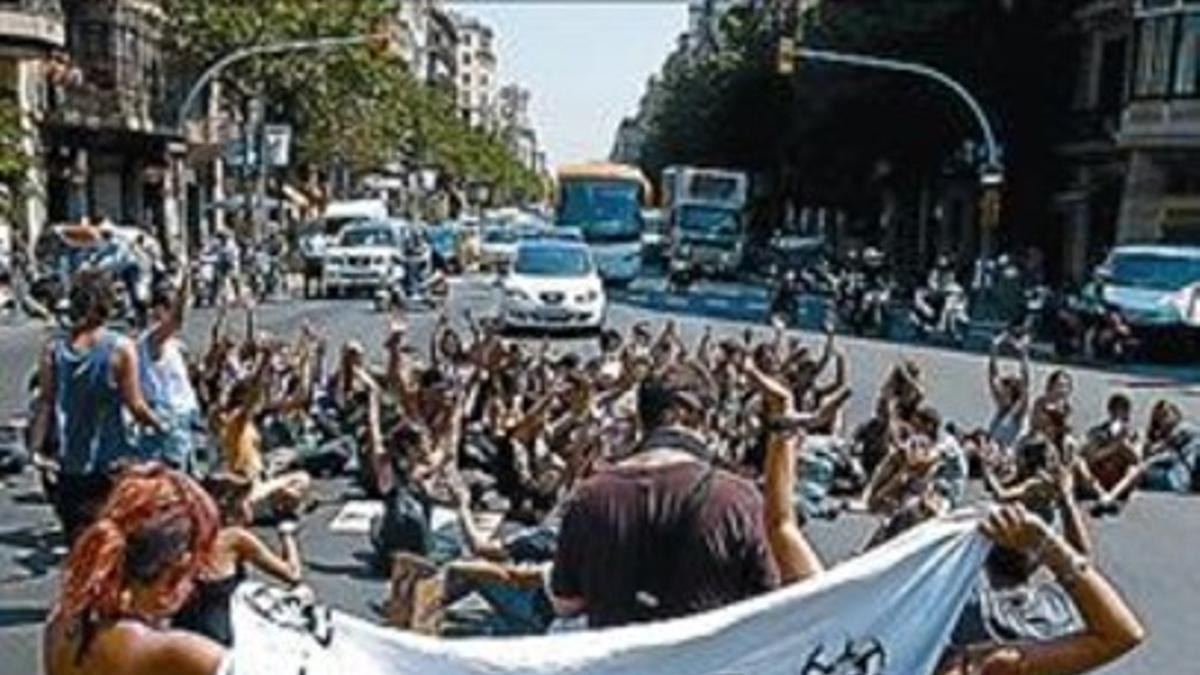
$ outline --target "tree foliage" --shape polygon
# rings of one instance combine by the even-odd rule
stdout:
[[[20,110],[15,101],[5,100],[0,102],[0,192],[0,218],[11,218],[13,207],[25,189],[28,172],[31,167],[31,160],[24,146],[28,134],[23,127]]]
[[[779,203],[785,200],[857,209],[872,208],[869,194],[882,166],[895,167],[891,181],[912,195],[923,181],[945,172],[967,139],[979,140],[978,127],[962,103],[936,84],[913,77],[801,61],[790,78],[776,74],[778,30],[767,13],[736,12],[723,23],[723,49],[702,57],[670,60],[664,70],[662,103],[652,118],[642,164],[654,176],[667,164],[707,163],[743,167],[776,186],[765,224],[778,223]],[[938,67],[963,83],[981,100],[1002,141],[1009,181],[1007,214],[1036,233],[1056,182],[1054,148],[1065,133],[1074,62],[1071,41],[1063,29],[1077,3],[1069,0],[888,0],[849,0],[822,4],[806,22],[804,45],[911,60]]]
[[[519,164],[498,138],[471,128],[458,116],[451,95],[416,80],[394,56],[365,47],[295,53],[253,59],[230,68],[221,79],[232,105],[243,105],[257,95],[267,101],[270,121],[289,123],[295,128],[299,164],[320,166],[337,159],[353,171],[371,171],[401,157],[415,164],[437,166],[459,182],[492,181],[502,193],[534,192],[538,178]],[[197,72],[223,55],[242,47],[318,37],[372,34],[383,31],[396,14],[397,0],[277,0],[270,2],[238,0],[166,0],[171,46],[188,70]]]

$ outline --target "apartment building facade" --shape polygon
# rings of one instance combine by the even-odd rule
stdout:
[[[473,127],[494,130],[497,125],[497,81],[498,65],[494,29],[478,19],[462,15],[455,15],[458,34],[457,51],[457,92],[460,115]]]

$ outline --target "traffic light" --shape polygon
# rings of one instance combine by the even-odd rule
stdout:
[[[795,38],[790,36],[784,36],[780,38],[778,48],[777,73],[783,76],[789,76],[795,73],[795,64],[797,56],[796,43]]]
[[[396,37],[396,25],[390,21],[379,21],[374,24],[368,38],[367,45],[373,54],[382,58],[388,58],[396,56],[399,52],[399,46]]]

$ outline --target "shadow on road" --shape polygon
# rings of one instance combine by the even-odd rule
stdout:
[[[334,564],[311,560],[305,561],[305,567],[314,572],[334,576],[342,576],[356,580],[369,580],[376,581],[386,579],[386,575],[380,573],[376,568],[374,554],[367,551],[355,551],[352,555],[355,562],[348,564]]]
[[[0,583],[10,583],[43,577],[58,568],[64,556],[60,552],[66,544],[59,530],[36,526],[24,527],[0,532],[0,549],[16,549],[20,551],[12,560],[24,570],[24,574],[17,572],[0,576]]]
[[[45,620],[48,610],[42,607],[0,607],[0,630],[42,624]]]

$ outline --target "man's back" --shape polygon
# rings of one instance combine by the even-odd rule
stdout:
[[[712,609],[774,589],[779,583],[778,572],[765,540],[761,496],[751,483],[693,460],[653,466],[619,466],[597,475],[581,486],[566,507],[553,571],[552,590],[556,596],[583,599],[591,626],[599,627],[670,618]]]

